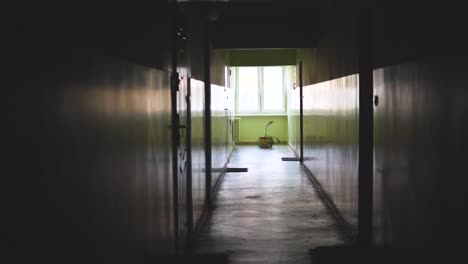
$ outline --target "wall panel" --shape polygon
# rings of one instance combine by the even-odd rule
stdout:
[[[204,135],[204,82],[191,78],[191,98],[192,140],[192,188],[193,210],[193,214],[194,224],[196,225],[201,218],[205,208],[205,188],[206,176],[205,172],[206,166],[205,160]]]
[[[227,167],[228,158],[232,150],[233,145],[232,136],[232,130],[234,109],[232,109],[234,97],[233,89],[229,88],[230,84],[230,80],[228,60],[228,52],[224,50],[211,49],[210,71],[211,87],[211,130],[212,152],[211,156],[212,172],[212,186],[215,186]]]
[[[375,106],[374,175],[374,225],[375,239],[376,243],[396,246],[419,247],[455,248],[463,245],[462,238],[466,233],[466,217],[457,214],[458,210],[468,198],[462,186],[466,183],[463,153],[467,146],[468,123],[467,121],[468,107],[463,98],[468,98],[467,81],[463,76],[466,69],[466,54],[457,54],[442,56],[384,67],[374,70],[374,93],[380,97],[378,106]]]
[[[211,87],[211,96],[212,100],[211,109],[212,117],[211,115],[212,129],[212,185],[214,186],[217,182],[219,178],[224,172],[225,168],[227,165],[227,160],[232,149],[232,125],[231,110],[229,107],[231,98],[230,97],[231,90],[232,89],[212,84]]]
[[[304,164],[315,176],[334,203],[345,219],[353,228],[357,228],[357,207],[358,157],[358,75],[348,76],[304,87]]]
[[[467,219],[461,211],[468,199],[465,189],[466,184],[465,151],[467,147],[468,121],[467,117],[468,107],[466,100],[468,95],[466,75],[467,63],[467,18],[463,13],[465,9],[458,3],[443,4],[427,3],[406,3],[407,7],[402,9],[400,1],[396,1],[374,9],[373,45],[374,77],[374,92],[379,98],[379,103],[374,109],[374,237],[376,243],[390,246],[421,247],[426,252],[440,253],[444,250],[466,249],[466,242],[462,239],[468,235],[466,225]],[[438,16],[445,19],[433,19]]]
[[[299,83],[298,83],[295,75],[295,71],[293,67],[288,67],[287,74],[286,73],[288,83],[293,83],[287,87],[287,98],[288,102],[287,104],[288,126],[288,143],[293,150],[295,151],[296,155],[300,155],[300,98]]]
[[[297,53],[297,63],[302,62],[303,90],[303,106],[304,166],[311,171],[348,225],[355,232],[357,228],[358,190],[358,161],[359,147],[358,134],[359,130],[358,123],[359,105],[358,98],[359,78],[357,72],[358,55],[357,50],[357,20],[354,8],[347,10],[333,9],[323,20],[324,32],[318,43],[317,48],[299,49]],[[291,129],[296,131],[296,137],[289,140],[295,140],[295,148],[298,155],[300,150],[299,111],[299,72],[296,71],[296,89],[290,91],[292,104],[289,112]]]

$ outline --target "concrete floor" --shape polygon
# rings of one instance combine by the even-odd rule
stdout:
[[[282,161],[280,157],[294,157],[291,151],[286,145],[277,145],[270,149],[261,149],[256,146],[236,146],[228,167],[247,167],[249,171],[245,173],[227,173],[220,188],[215,204],[216,208],[208,218],[201,232],[200,239],[197,244],[197,253],[217,253],[228,252],[230,256],[230,263],[311,263],[308,249],[318,246],[342,244],[342,240],[336,222],[323,203],[298,162],[288,161]]]

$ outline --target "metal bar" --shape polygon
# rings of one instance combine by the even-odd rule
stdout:
[[[296,157],[282,157],[282,161],[301,161]]]
[[[172,148],[172,159],[173,193],[174,227],[175,234],[174,235],[175,247],[175,251],[178,251],[179,247],[179,216],[178,207],[179,203],[178,194],[178,156],[177,154],[179,141],[179,120],[177,112],[177,88],[178,82],[175,81],[178,75],[176,71],[176,58],[173,58],[173,63],[171,79],[171,126]],[[174,40],[174,52],[173,56],[176,56],[175,38]]]
[[[187,214],[187,218],[188,232],[189,242],[192,238],[193,232],[193,208],[192,185],[192,150],[191,152],[192,143],[191,138],[192,140],[191,109],[191,78],[187,76],[187,93],[186,97],[187,109],[187,119],[186,140],[187,150],[186,148],[187,154],[187,169],[186,176],[187,174],[186,192]]]
[[[303,71],[302,61],[300,61],[299,64],[299,75],[300,95],[300,155],[299,159],[302,164],[304,160],[304,142],[303,123]]]
[[[205,170],[206,184],[205,188],[206,192],[206,205],[211,209],[213,201],[212,198],[212,154],[211,150],[212,145],[211,134],[211,90],[210,67],[211,63],[210,34],[210,26],[209,21],[206,21],[205,41],[204,46],[204,91],[205,95],[204,114],[204,123],[205,145]]]
[[[358,187],[358,244],[365,247],[371,245],[372,241],[372,211],[373,203],[372,199],[373,185],[373,80],[372,57],[372,46],[371,39],[372,21],[370,13],[366,13],[359,18],[358,29],[358,43],[359,91],[359,138]]]
[[[248,168],[227,168],[226,172],[228,173],[237,172],[248,172]]]

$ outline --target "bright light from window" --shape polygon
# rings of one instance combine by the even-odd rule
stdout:
[[[243,112],[252,112],[259,111],[259,90],[258,71],[258,67],[240,67],[238,73],[238,111]]]
[[[240,114],[245,114],[249,115],[256,114],[267,114],[284,114],[286,110],[285,103],[285,91],[284,75],[286,70],[286,66],[271,66],[267,67],[236,67],[232,69],[234,73],[231,77],[233,86],[236,92],[236,112]]]
[[[278,111],[276,112],[284,111],[284,104],[283,81],[283,67],[264,67],[263,70],[263,110],[266,111]]]

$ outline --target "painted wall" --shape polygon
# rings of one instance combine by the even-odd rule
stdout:
[[[297,54],[297,60],[303,64],[304,144],[304,166],[310,170],[337,208],[352,232],[357,230],[358,188],[358,115],[359,111],[358,96],[357,56],[356,43],[356,19],[351,14],[339,13],[340,19],[347,20],[346,24],[329,25],[328,29],[319,42],[317,49],[298,49]],[[289,91],[291,106],[288,111],[290,127],[296,133],[289,135],[291,141],[296,143],[291,145],[298,155],[300,153],[299,136],[299,88]],[[299,80],[299,71],[296,71],[296,79]]]
[[[458,249],[465,250],[466,244],[463,238],[467,236],[466,214],[460,214],[460,208],[465,208],[468,197],[466,190],[466,150],[468,146],[468,105],[465,100],[468,96],[466,73],[468,57],[467,52],[466,28],[467,18],[462,13],[463,8],[458,6],[426,5],[420,15],[415,17],[411,9],[400,9],[394,5],[375,13],[374,86],[375,95],[379,96],[379,103],[374,109],[374,229],[376,243],[386,245],[402,247],[419,248],[427,252],[454,252]],[[443,21],[432,21],[434,16],[444,17]]]
[[[269,127],[268,132],[269,135],[277,137],[283,143],[287,143],[288,137],[288,127],[287,116],[240,116],[239,125],[239,143],[255,143],[258,141],[258,137],[263,136],[265,132],[265,127],[270,120],[275,122]]]
[[[296,61],[296,49],[260,49],[258,50],[250,49],[248,50],[229,50],[229,61],[231,66],[266,66],[289,65],[295,65]]]
[[[201,227],[204,216],[207,210],[206,203],[206,167],[209,162],[206,162],[205,137],[205,76],[207,69],[205,64],[206,54],[205,47],[207,39],[206,25],[198,12],[189,9],[184,13],[187,24],[186,28],[187,34],[187,55],[190,80],[191,118],[191,181],[192,187],[191,191],[193,212],[191,216],[193,226],[189,227],[196,233]]]
[[[212,107],[212,119],[211,117],[212,125],[212,185],[215,186],[215,185],[225,171],[230,153],[232,151],[231,118],[230,119],[231,112],[228,108],[230,96],[231,89],[224,87],[225,86],[211,85]]]
[[[381,68],[374,71],[374,85],[375,93],[380,96],[379,105],[375,107],[375,129],[374,208],[375,238],[377,242],[401,246],[408,246],[428,243],[441,246],[448,242],[452,244],[457,241],[447,241],[448,235],[443,234],[452,228],[448,226],[442,228],[439,224],[447,222],[450,217],[444,214],[450,207],[448,192],[439,186],[451,186],[456,177],[449,175],[448,171],[456,173],[459,166],[456,162],[459,158],[455,155],[461,151],[459,144],[466,140],[460,133],[466,133],[467,129],[466,124],[455,121],[467,114],[467,107],[452,96],[457,95],[467,99],[467,93],[461,87],[467,84],[454,75],[462,70],[456,66],[450,68],[453,73],[445,73],[443,64],[460,65],[462,61],[455,57],[449,57],[408,63]],[[455,224],[459,221],[452,219],[450,224]],[[440,127],[442,119],[446,125]],[[453,95],[443,96],[446,92]],[[446,127],[454,128],[447,131]]]
[[[295,72],[298,68],[291,67],[287,69],[286,76],[289,86],[285,88],[287,89],[287,116],[288,138],[288,143],[291,147],[295,153],[296,157],[300,157],[300,102],[300,98],[299,83],[296,77]]]
[[[205,211],[205,203],[206,195],[205,191],[206,179],[205,170],[206,166],[205,153],[204,120],[204,104],[205,100],[204,87],[204,82],[193,78],[191,80],[191,120],[192,154],[191,158],[192,160],[192,192],[193,218],[194,230],[199,228],[200,221]]]
[[[232,131],[232,117],[234,110],[230,108],[233,105],[234,97],[233,89],[229,88],[228,74],[227,70],[229,65],[227,61],[227,53],[223,50],[212,50],[211,57],[211,70],[210,75],[212,83],[211,88],[211,121],[212,125],[211,129],[212,151],[212,157],[211,161],[212,167],[212,186],[215,187],[221,182],[218,182],[224,174],[227,167],[228,159],[233,148]]]
[[[208,211],[206,204],[206,194],[207,175],[206,164],[211,164],[212,170],[211,176],[212,180],[211,185],[215,186],[225,171],[230,153],[231,153],[233,145],[232,136],[232,112],[233,98],[232,91],[226,81],[227,76],[228,62],[227,53],[223,50],[210,49],[210,60],[209,69],[206,68],[205,61],[204,45],[206,45],[205,26],[195,12],[189,18],[190,24],[188,28],[191,30],[188,38],[189,48],[190,67],[192,76],[191,80],[192,124],[192,178],[193,228],[197,233],[202,226],[204,217]],[[205,156],[206,152],[205,145],[206,138],[205,131],[205,100],[206,86],[204,81],[206,76],[207,70],[211,71],[209,73],[211,84],[210,88],[211,98],[211,103],[210,107],[211,113],[211,160],[207,161]]]
[[[304,87],[304,164],[315,176],[334,203],[346,221],[350,224],[353,229],[357,228],[358,178],[357,170],[358,164],[358,81],[357,74],[348,76]]]

